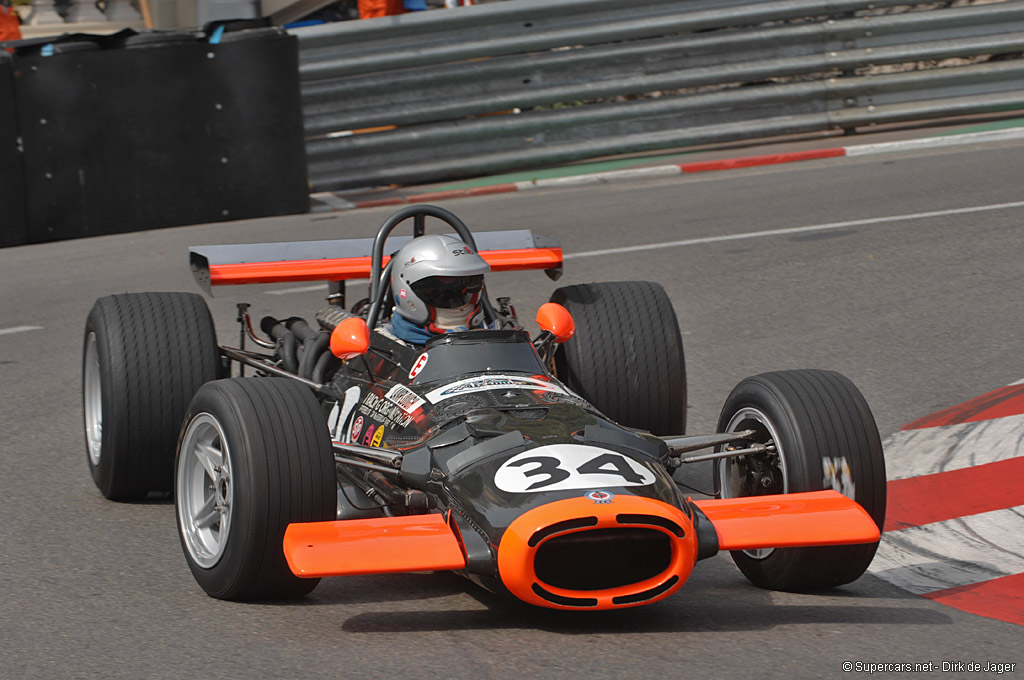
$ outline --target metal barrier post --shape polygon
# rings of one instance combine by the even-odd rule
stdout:
[[[33,25],[64,24],[64,19],[56,10],[54,0],[34,0],[32,13],[28,22],[29,25]]]
[[[103,13],[108,21],[128,22],[133,21],[141,21],[143,18],[139,10],[130,0],[106,0]]]

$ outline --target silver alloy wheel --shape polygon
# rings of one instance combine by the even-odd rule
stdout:
[[[102,386],[97,339],[95,332],[89,332],[86,342],[83,380],[84,414],[89,460],[94,467],[99,466],[102,450],[102,429],[103,419],[102,396]]]
[[[205,569],[214,567],[223,555],[229,535],[233,495],[231,463],[227,441],[222,426],[213,415],[203,412],[192,419],[183,435],[177,465],[176,503],[179,523],[187,550],[196,564]]]
[[[786,456],[773,423],[762,411],[748,406],[734,413],[724,431],[734,432],[751,429],[766,433],[768,440],[759,443],[773,443],[778,461],[778,467],[782,477],[783,493],[789,493],[788,474],[786,464]],[[736,458],[726,458],[719,461],[717,466],[721,498],[731,498],[743,496],[740,490],[739,466]],[[774,548],[742,551],[752,559],[764,559],[773,553]]]

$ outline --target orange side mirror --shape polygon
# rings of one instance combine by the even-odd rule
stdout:
[[[537,315],[537,322],[542,330],[551,332],[556,343],[562,343],[568,340],[575,334],[575,324],[572,316],[566,308],[559,304],[549,302],[540,306]]]
[[[370,331],[364,319],[357,317],[352,317],[344,320],[335,327],[330,338],[330,348],[333,355],[342,360],[350,360],[363,354],[368,350],[370,343]]]

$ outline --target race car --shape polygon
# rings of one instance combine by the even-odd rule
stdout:
[[[562,252],[558,242],[527,230],[471,232],[457,216],[435,205],[405,206],[384,222],[375,238],[195,247],[189,250],[192,270],[204,292],[221,285],[321,280],[327,282],[327,302],[312,324],[301,318],[263,318],[256,332],[246,304],[238,304],[239,346],[220,346],[204,299],[191,293],[133,293],[99,298],[88,317],[84,340],[83,395],[87,460],[95,484],[109,500],[130,500],[172,493],[184,557],[198,584],[213,598],[248,600],[302,597],[325,576],[455,570],[484,588],[545,608],[597,611],[649,604],[671,596],[684,584],[697,562],[727,549],[751,583],[770,589],[809,591],[849,583],[864,573],[876,550],[885,511],[885,463],[874,417],[859,390],[838,372],[790,369],[746,378],[726,398],[715,433],[685,435],[686,377],[681,336],[673,307],[661,285],[650,282],[591,283],[559,287],[537,313],[538,334],[531,338],[508,298],[481,297],[483,327],[435,334],[418,346],[389,331],[399,297],[391,276],[399,247],[438,226],[496,271],[543,270],[554,280],[561,276]],[[716,497],[693,500],[672,479],[677,467],[712,460]],[[370,296],[349,306],[344,282],[368,277]],[[392,234],[399,225],[411,223],[412,235]]]

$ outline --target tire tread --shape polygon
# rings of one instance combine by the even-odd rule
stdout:
[[[214,326],[204,300],[195,294],[150,292],[106,296],[97,300],[87,320],[85,336],[94,331],[97,336],[103,386],[103,442],[99,467],[90,466],[97,485],[107,498],[114,500],[131,500],[145,497],[150,492],[168,492],[173,480],[174,442],[189,401],[202,384],[219,377],[220,362]]]
[[[237,541],[212,569],[200,569],[191,559],[182,539],[182,546],[191,569],[200,585],[214,598],[233,600],[265,600],[298,598],[312,591],[320,579],[298,578],[290,571],[282,547],[284,533],[290,523],[334,520],[337,514],[336,481],[330,437],[321,407],[307,387],[285,378],[235,378],[212,382],[202,388],[190,404],[188,419],[205,411],[232,422],[223,423],[228,433],[237,433],[237,441],[229,441],[233,468],[246,469],[244,477],[235,472],[235,493],[246,497],[235,501],[243,516],[233,517],[229,540]]]
[[[663,435],[684,433],[686,414],[686,376],[682,340],[673,306],[663,288],[656,283],[641,281],[625,281],[574,285],[557,289],[550,300],[567,307],[576,322],[576,335],[559,348],[555,359],[560,379],[617,423]]]

